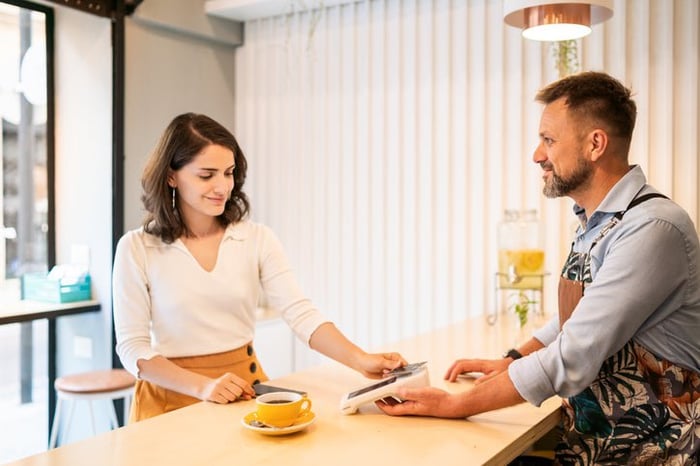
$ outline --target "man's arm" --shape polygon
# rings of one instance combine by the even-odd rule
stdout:
[[[453,381],[461,374],[467,372],[483,372],[484,376],[480,377],[475,384],[474,388],[464,393],[452,394],[433,387],[415,388],[399,388],[397,395],[404,401],[398,404],[391,404],[381,400],[375,403],[381,410],[390,415],[422,415],[447,418],[462,418],[497,409],[514,405],[526,401],[516,389],[508,373],[507,369],[514,359],[509,356],[498,360],[464,359],[456,361],[448,371],[444,379]],[[544,347],[543,343],[535,338],[531,339],[517,349],[520,354],[526,356]]]
[[[388,415],[420,415],[447,418],[463,418],[485,412],[518,404],[525,401],[518,393],[509,376],[507,371],[503,371],[479,385],[475,385],[473,389],[463,393],[452,394],[433,387],[415,388],[399,388],[397,394],[404,402],[397,404],[390,404],[380,400],[375,404]]]

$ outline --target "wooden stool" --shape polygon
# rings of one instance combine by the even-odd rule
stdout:
[[[49,449],[56,446],[62,411],[62,406],[64,401],[70,402],[70,408],[63,437],[67,433],[71,422],[76,401],[84,400],[88,401],[92,425],[93,434],[97,434],[92,404],[96,400],[110,400],[110,427],[115,428],[119,427],[115,409],[112,401],[118,399],[124,399],[124,418],[127,419],[129,411],[129,406],[135,383],[135,379],[130,373],[123,369],[113,369],[109,370],[100,370],[64,376],[56,379],[54,383],[57,396],[57,404],[49,442]]]

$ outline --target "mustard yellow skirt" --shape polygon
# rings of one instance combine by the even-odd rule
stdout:
[[[248,344],[232,351],[209,355],[174,358],[167,358],[172,362],[180,367],[211,378],[217,378],[227,372],[233,373],[252,384],[269,380],[256,357],[252,344]],[[130,414],[129,422],[136,422],[191,405],[200,401],[196,398],[170,390],[162,388],[152,383],[142,380],[137,380]]]

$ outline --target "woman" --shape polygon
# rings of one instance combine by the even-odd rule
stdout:
[[[143,201],[147,214],[142,227],[126,233],[117,246],[113,276],[115,329],[117,338],[117,351],[125,368],[138,377],[130,421],[138,421],[203,400],[225,403],[254,397],[253,384],[267,379],[255,355],[252,345],[255,323],[255,311],[261,289],[270,306],[278,310],[297,336],[314,349],[370,377],[376,377],[407,362],[397,353],[368,354],[352,343],[330,322],[321,315],[301,292],[279,241],[268,227],[246,220],[250,203],[242,190],[246,176],[247,162],[233,135],[221,125],[207,116],[189,113],[176,117],[164,132],[143,173]]]

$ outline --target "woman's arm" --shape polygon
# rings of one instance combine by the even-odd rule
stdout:
[[[323,323],[313,332],[309,343],[311,348],[329,357],[358,371],[367,377],[376,378],[396,368],[407,364],[406,360],[398,353],[367,353],[349,340],[330,322]]]
[[[311,301],[302,293],[280,242],[268,227],[259,227],[260,243],[260,281],[270,306],[280,310],[283,318],[301,340],[308,343],[311,348],[327,356],[360,372],[367,377],[381,377],[384,373],[407,363],[398,353],[383,353],[371,354],[364,351],[348,339],[312,305]]]
[[[254,396],[254,391],[251,385],[241,378],[228,372],[216,379],[210,378],[185,369],[178,366],[162,356],[156,356],[150,359],[140,359],[136,362],[139,369],[139,377],[161,387],[181,393],[206,401],[210,401],[223,404],[234,401],[239,398],[250,399]]]

